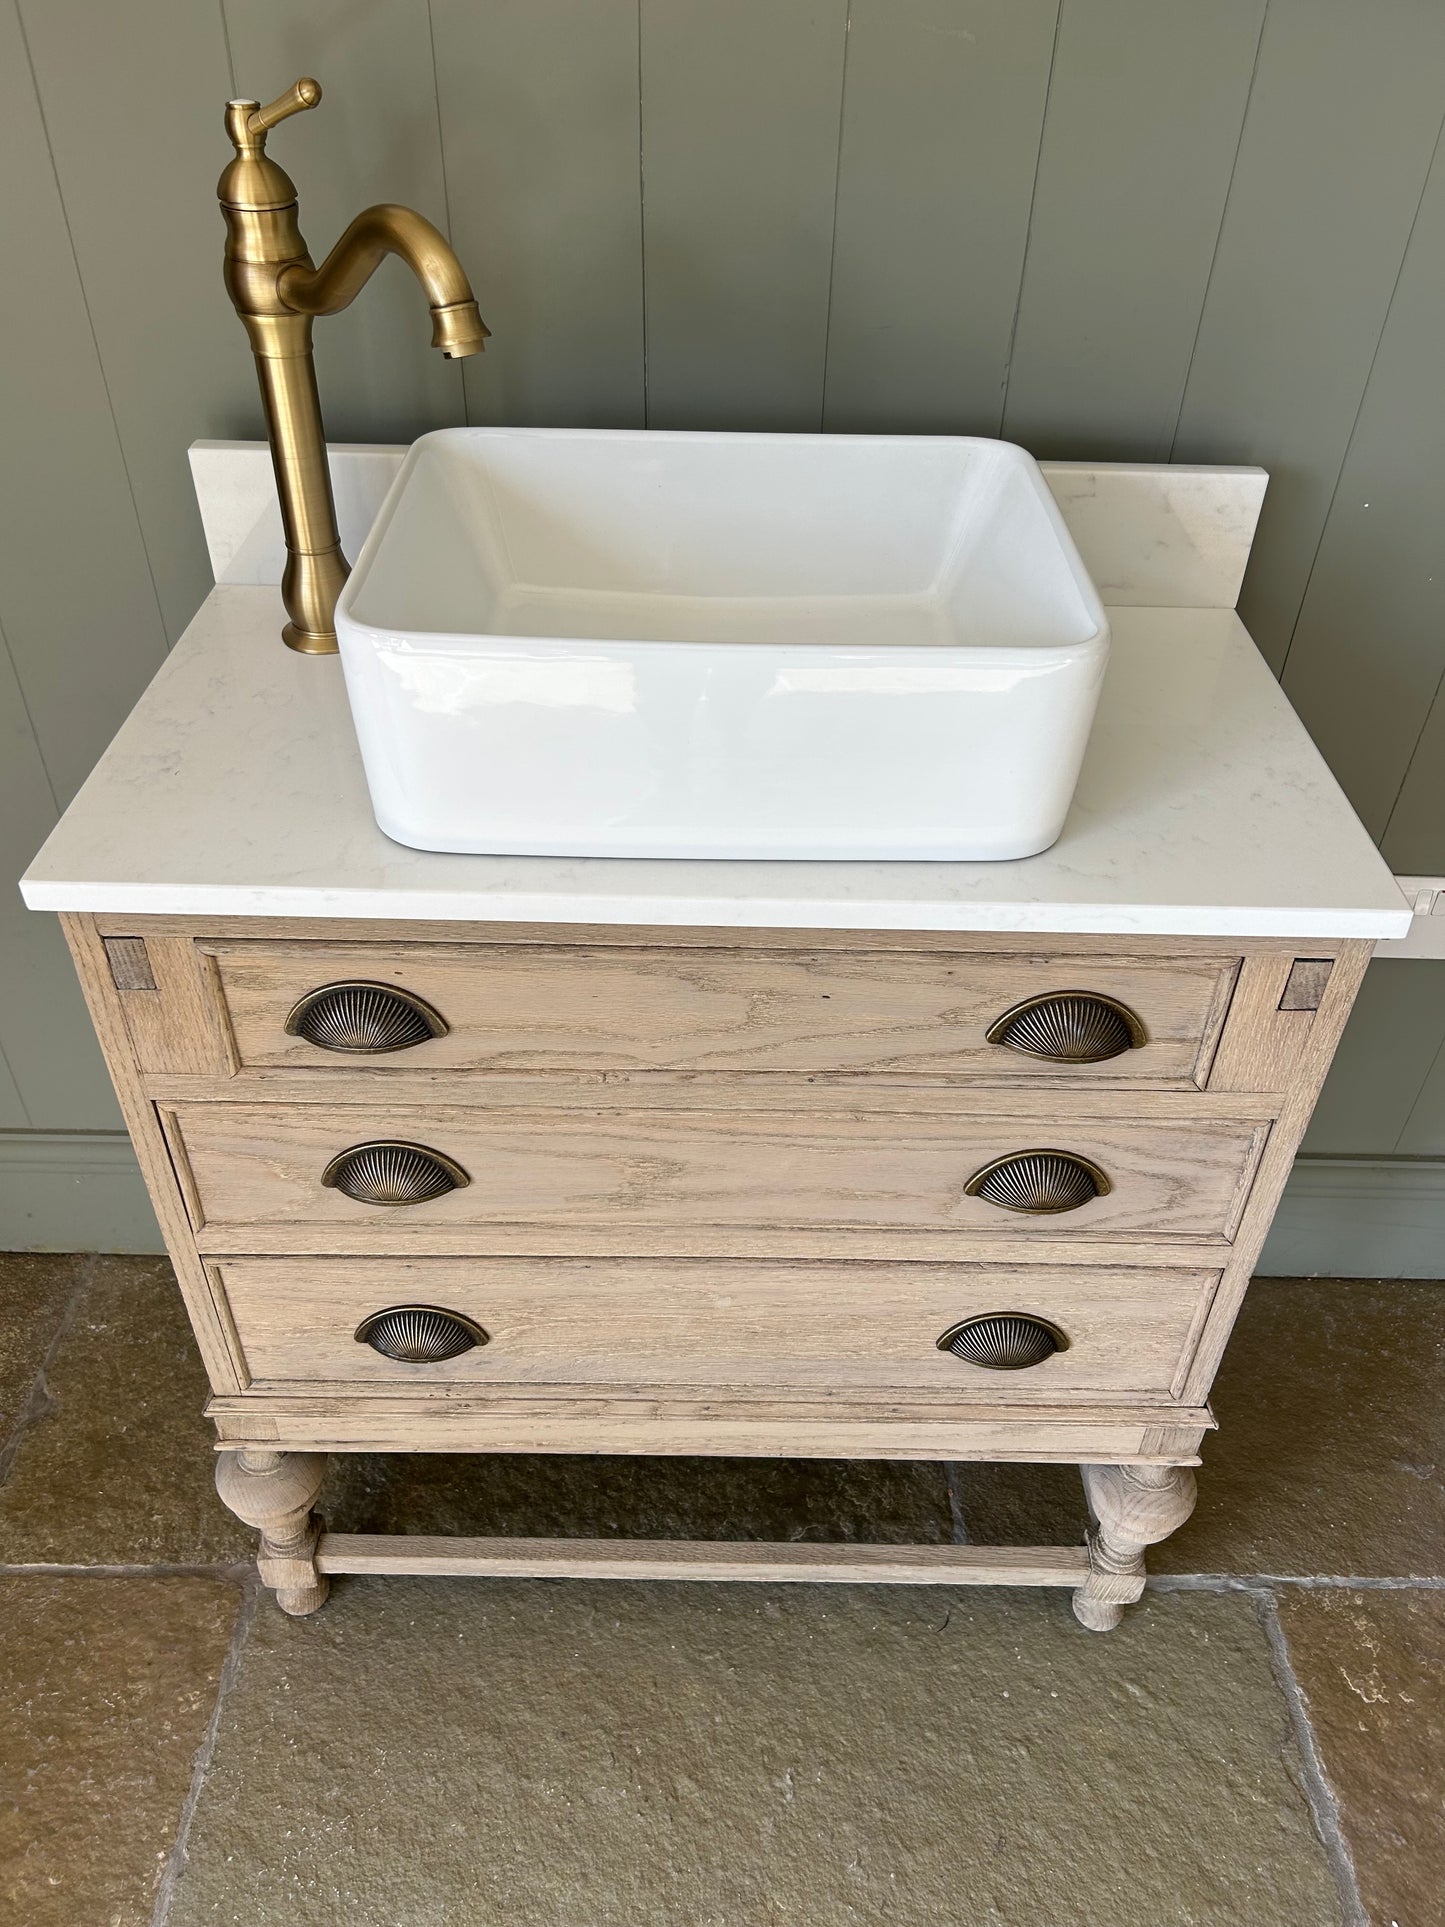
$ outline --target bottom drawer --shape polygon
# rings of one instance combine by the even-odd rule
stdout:
[[[491,1388],[725,1394],[729,1388],[902,1392],[956,1400],[1055,1402],[1062,1397],[1145,1393],[1168,1398],[1183,1377],[1219,1273],[1192,1269],[916,1264],[467,1259],[234,1258],[214,1263],[211,1274],[231,1327],[243,1385],[256,1391],[335,1387],[393,1395]],[[1027,1366],[995,1370],[940,1348],[939,1341],[962,1324],[996,1313],[1034,1319],[1059,1347]],[[453,1356],[412,1363],[386,1356],[356,1336],[378,1313],[406,1306],[437,1308],[458,1321],[400,1320],[375,1335],[383,1345],[428,1338],[470,1345]],[[1013,1335],[989,1328],[973,1340],[984,1345]]]

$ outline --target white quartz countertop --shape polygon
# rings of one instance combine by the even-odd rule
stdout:
[[[1123,606],[1108,594],[1114,647],[1079,787],[1061,840],[1030,860],[993,863],[819,863],[499,858],[421,853],[390,842],[374,824],[337,659],[298,656],[280,644],[280,592],[268,584],[224,582],[215,588],[21,882],[31,908],[152,914],[749,927],[1362,938],[1403,936],[1411,910],[1232,608]]]

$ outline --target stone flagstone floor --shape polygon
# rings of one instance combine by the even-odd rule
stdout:
[[[818,1927],[1441,1927],[1445,1912],[1445,1285],[1259,1280],[1219,1380],[1195,1519],[1152,1558],[1151,1588],[1114,1635],[1084,1634],[1061,1594],[921,1588],[729,1587],[343,1579],[314,1620],[288,1622],[254,1585],[250,1537],[214,1500],[202,1376],[167,1265],[152,1259],[0,1255],[0,1921],[37,1927]],[[876,1464],[417,1457],[335,1461],[321,1507],[337,1529],[1027,1542],[1077,1536],[1084,1512],[1071,1469]]]

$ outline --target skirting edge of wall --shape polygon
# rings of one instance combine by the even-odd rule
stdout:
[[[1262,1275],[1445,1278],[1445,1159],[1356,1158],[1305,1156],[1297,1160],[1258,1269]],[[128,1138],[120,1133],[0,1132],[0,1250],[159,1252],[164,1248]]]
[[[1259,1275],[1445,1279],[1445,1158],[1357,1158],[1304,1155],[1296,1161],[1258,1267]]]
[[[163,1253],[164,1246],[130,1141],[123,1132],[80,1133],[11,1131],[0,1133],[0,1250]]]

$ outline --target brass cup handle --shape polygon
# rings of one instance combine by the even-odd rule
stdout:
[[[489,1335],[476,1321],[458,1312],[421,1303],[389,1307],[369,1315],[358,1327],[353,1337],[390,1361],[406,1364],[442,1363],[488,1343]]]
[[[1065,990],[1033,996],[1007,1009],[986,1029],[986,1041],[1023,1054],[1063,1065],[1102,1062],[1142,1046],[1148,1041],[1147,1031],[1137,1014],[1119,1000],[1101,993],[1082,990]]]
[[[357,1203],[392,1208],[431,1202],[470,1183],[469,1173],[449,1157],[428,1147],[399,1140],[376,1140],[352,1146],[331,1159],[321,1176],[322,1185],[337,1189]]]
[[[1070,1347],[1068,1338],[1058,1326],[1032,1313],[1001,1312],[970,1317],[944,1332],[937,1341],[938,1348],[963,1361],[991,1370],[1023,1370],[1042,1363],[1049,1357]]]
[[[1032,1215],[1050,1215],[1074,1210],[1113,1190],[1109,1177],[1096,1163],[1076,1153],[1040,1147],[1007,1155],[988,1163],[973,1174],[964,1187],[965,1195],[979,1197],[1000,1208]]]
[[[410,1048],[448,1033],[446,1020],[421,996],[388,984],[361,979],[336,981],[309,991],[296,1002],[285,1019],[284,1031],[326,1051],[358,1055],[384,1054]]]

